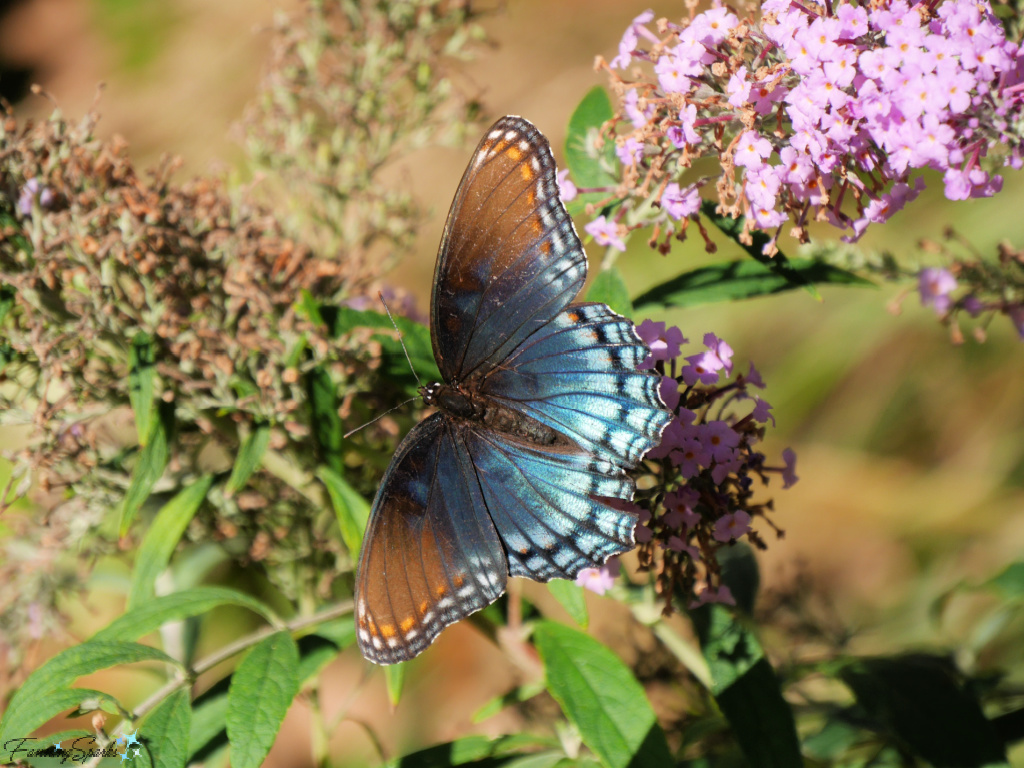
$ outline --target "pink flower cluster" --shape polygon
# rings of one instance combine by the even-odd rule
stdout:
[[[732,602],[730,593],[718,585],[717,549],[742,538],[764,546],[751,524],[755,517],[765,518],[770,505],[752,502],[755,477],[765,484],[772,473],[780,475],[785,489],[796,483],[794,452],[784,451],[782,466],[768,466],[764,455],[753,448],[763,437],[768,422],[774,423],[770,404],[749,390],[765,387],[755,367],[731,380],[734,370],[732,347],[712,333],[705,334],[702,347],[684,355],[684,347],[689,343],[678,328],[646,319],[636,329],[651,351],[641,367],[657,369],[662,375],[661,395],[667,407],[675,413],[659,446],[647,453],[647,466],[654,476],[657,495],[647,505],[642,498],[632,508],[641,517],[635,533],[645,568],[660,563],[658,582],[661,593],[668,598],[679,590],[695,595],[694,602]],[[579,582],[592,588],[605,585],[594,573]]]
[[[653,80],[634,67],[631,81],[613,74],[613,85],[623,98],[623,114],[633,129],[618,136],[618,155],[636,184],[614,222],[631,221],[631,227],[654,225],[679,236],[699,203],[696,192],[704,179],[682,185],[681,175],[698,157],[717,156],[723,168],[716,187],[723,212],[746,216],[749,227],[772,232],[792,220],[796,238],[806,239],[805,224],[820,219],[852,232],[847,239],[857,239],[871,223],[884,222],[920,192],[923,182],[913,171],[930,167],[943,173],[947,198],[958,200],[998,193],[1002,182],[981,165],[989,150],[1001,146],[1005,163],[1019,169],[1024,163],[1024,57],[1018,43],[1009,41],[986,0],[949,0],[911,5],[904,0],[882,0],[869,4],[768,0],[761,6],[762,20],[741,19],[724,7],[715,7],[679,24],[659,22],[660,37],[648,28],[653,13],[640,14],[626,31],[611,67],[626,71],[635,60],[653,64]],[[662,211],[654,220],[625,215],[629,207],[636,209],[653,194]],[[619,248],[622,232],[607,244]]]

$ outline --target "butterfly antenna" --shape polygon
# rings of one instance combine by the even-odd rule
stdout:
[[[381,291],[379,291],[378,296],[386,311],[398,335],[399,340],[408,362],[411,371],[417,382],[418,386],[422,387],[422,384],[414,367],[404,341],[403,335],[394,319],[392,314]]]
[[[418,396],[409,399],[397,405],[391,409],[379,415],[370,421],[358,427],[351,430],[343,435],[343,439],[347,439],[353,434],[373,424],[385,416],[399,409],[420,398]]]

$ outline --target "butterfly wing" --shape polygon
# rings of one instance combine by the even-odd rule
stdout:
[[[644,454],[660,442],[660,436],[672,417],[662,403],[659,391],[660,377],[652,372],[636,370],[649,351],[638,337],[632,323],[601,303],[571,305],[513,352],[501,365],[490,372],[480,384],[481,393],[545,424],[572,439],[584,450],[621,468],[633,468]]]
[[[485,430],[469,429],[464,432],[467,449],[473,460],[486,508],[504,547],[510,575],[545,581],[555,578],[573,579],[582,569],[599,565],[612,555],[629,550],[634,546],[633,533],[637,515],[608,506],[607,498],[632,499],[634,484],[619,467],[573,446],[564,447],[540,446]]]
[[[427,647],[443,628],[493,602],[506,589],[507,567],[498,535],[488,515],[473,464],[449,417],[439,412],[417,425],[400,445],[382,481],[370,515],[359,561],[356,595],[357,640],[364,657],[378,664],[391,664],[410,659]]]
[[[508,116],[497,121],[481,141],[461,181],[449,213],[437,258],[431,309],[431,328],[435,358],[445,381],[453,382],[484,374],[499,364],[520,344],[564,309],[576,297],[586,279],[586,258],[575,229],[558,196],[555,164],[548,142],[532,124],[520,117]]]

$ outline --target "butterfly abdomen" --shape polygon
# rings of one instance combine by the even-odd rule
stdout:
[[[429,405],[433,405],[453,416],[482,426],[499,433],[516,437],[532,444],[541,446],[572,445],[570,440],[555,430],[530,417],[470,389],[439,383],[432,383],[423,389],[424,400]]]

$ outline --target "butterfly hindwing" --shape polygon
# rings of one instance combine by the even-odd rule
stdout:
[[[431,330],[435,357],[445,381],[463,381],[475,373],[484,373],[497,365],[525,339],[547,323],[575,298],[586,279],[586,258],[575,229],[558,196],[555,163],[547,141],[533,125],[522,118],[510,116],[496,122],[481,141],[463,177],[450,210],[438,254],[431,311]]]
[[[536,419],[571,438],[585,450],[625,468],[633,468],[648,450],[656,445],[671,416],[664,408],[659,393],[660,376],[636,368],[647,356],[647,347],[637,336],[632,323],[601,304],[591,303],[570,306],[513,353],[502,365],[487,376],[480,386],[482,392]]]
[[[591,456],[577,448],[540,446],[471,429],[467,431],[467,446],[477,472],[488,513],[505,547],[511,576],[523,576],[540,581],[574,578],[582,569],[599,565],[610,556],[632,548],[636,515],[609,506],[605,499],[613,498],[630,500],[635,486],[621,469],[608,461]]]
[[[383,480],[368,521],[359,562],[356,611],[358,644],[364,656],[377,663],[391,664],[411,658],[428,646],[443,628],[493,602],[506,589],[507,565],[496,530],[488,517],[472,463],[449,418],[441,412],[418,424],[402,442]]]

